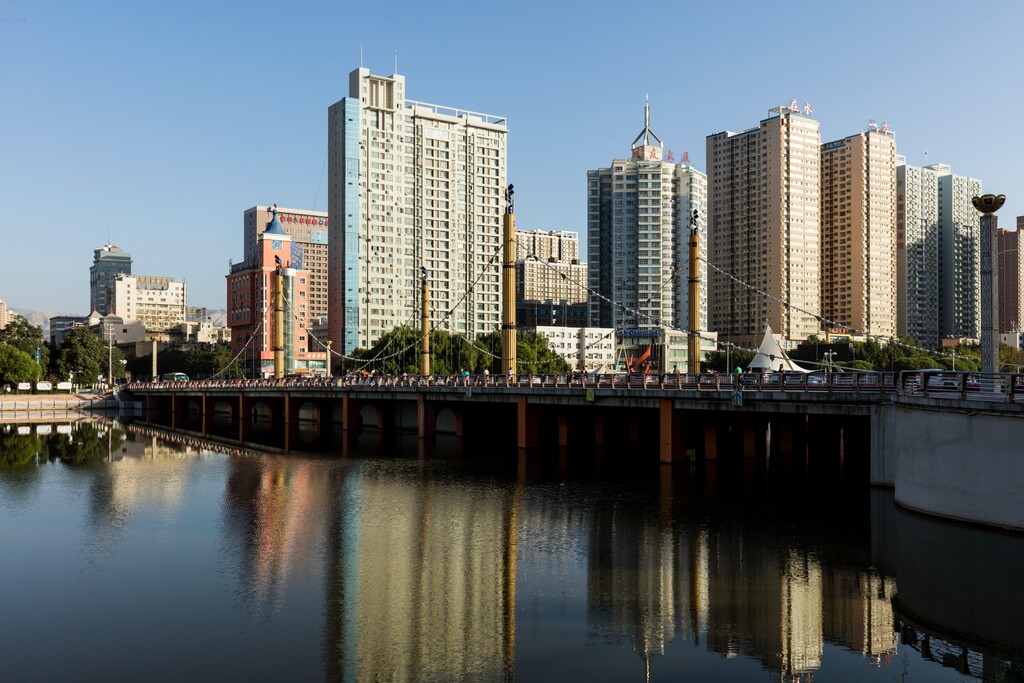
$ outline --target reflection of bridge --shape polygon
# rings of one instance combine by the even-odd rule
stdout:
[[[329,448],[334,427],[350,433],[367,426],[383,433],[406,429],[428,439],[440,433],[486,438],[492,443],[514,443],[523,450],[540,446],[619,446],[637,452],[658,452],[662,463],[715,459],[735,455],[775,462],[793,460],[822,463],[826,459],[871,458],[868,470],[871,483],[896,486],[896,500],[907,507],[955,518],[1024,529],[1024,462],[1013,456],[1024,432],[1024,376],[937,372],[808,374],[799,373],[599,376],[362,377],[327,380],[218,381],[129,385],[125,399],[144,411],[148,422],[241,444],[289,450]]]

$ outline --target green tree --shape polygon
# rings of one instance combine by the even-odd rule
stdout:
[[[42,374],[41,367],[25,352],[9,344],[2,344],[0,348],[0,384],[24,382],[38,380]]]
[[[532,331],[519,331],[517,335],[517,364],[520,373],[548,374],[558,374],[571,372],[572,368],[566,360],[551,349],[547,338]]]
[[[69,334],[57,353],[53,369],[54,374],[61,379],[73,379],[81,384],[87,385],[97,382],[99,374],[106,374],[108,355],[108,348],[88,327],[75,327]],[[122,365],[119,361],[117,365]]]
[[[7,326],[0,330],[0,344],[8,344],[24,352],[34,359],[44,368],[48,367],[50,355],[50,351],[44,339],[42,328],[31,324],[24,318],[19,316],[13,319]]]
[[[501,372],[501,341],[500,330],[486,334],[472,341],[462,335],[436,329],[430,334],[430,365],[432,374],[441,375],[455,374],[465,371],[471,374],[481,374],[485,369],[492,373]],[[420,331],[407,325],[387,332],[371,349],[358,349],[352,355],[360,360],[348,365],[348,369],[359,368],[379,374],[419,373],[420,369],[421,339]],[[517,359],[520,372],[549,374],[570,372],[572,367],[549,347],[547,339],[532,332],[520,331],[517,335]]]
[[[721,350],[709,352],[701,363],[701,371],[731,372],[735,367],[746,368],[756,355],[755,352],[737,349],[727,350]]]

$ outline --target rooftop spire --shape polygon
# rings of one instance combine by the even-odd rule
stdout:
[[[643,141],[643,146],[648,146],[651,144],[650,139],[653,137],[657,142],[658,147],[663,145],[661,139],[650,129],[650,118],[649,95],[645,95],[645,123],[644,128],[632,143],[632,147],[637,147],[638,142]]]

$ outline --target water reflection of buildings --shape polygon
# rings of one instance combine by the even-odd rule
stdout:
[[[651,656],[664,654],[666,644],[677,638],[698,643],[704,633],[707,650],[727,657],[744,656],[758,660],[765,669],[776,672],[782,681],[808,681],[821,666],[825,641],[863,653],[871,665],[887,660],[897,647],[891,599],[895,591],[894,578],[820,561],[821,553],[829,551],[806,540],[779,538],[762,530],[729,525],[707,527],[690,521],[680,527],[650,514],[609,504],[595,508],[589,516],[588,621],[592,632],[610,641],[631,645],[644,659],[650,675]]]
[[[326,468],[321,461],[265,457],[230,460],[228,521],[233,552],[244,556],[242,569],[253,605],[274,610],[284,602],[290,576],[314,573],[313,563],[326,563],[325,654],[328,680],[491,680],[511,677],[514,643],[515,512],[514,493],[489,487],[470,487],[432,481],[381,462],[338,463]]]
[[[652,654],[664,654],[665,644],[676,639],[687,639],[697,643],[708,621],[707,538],[698,528],[682,530],[661,527],[655,519],[646,519],[635,510],[626,512],[611,504],[594,509],[589,525],[588,572],[588,626],[593,633],[612,642],[628,643],[644,660],[646,668]]]
[[[514,590],[515,562],[514,509],[511,495],[489,488],[474,488],[427,481],[386,479],[365,476],[350,510],[354,524],[346,527],[346,544],[356,549],[349,582],[355,589],[346,605],[346,622],[353,626],[347,647],[351,669],[345,680],[495,680],[511,669],[514,643]]]

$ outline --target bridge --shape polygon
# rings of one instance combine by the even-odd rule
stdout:
[[[604,375],[353,376],[336,378],[132,383],[121,394],[122,403],[141,414],[144,422],[244,446],[284,451],[330,449],[335,428],[348,435],[366,429],[382,435],[404,430],[427,440],[442,434],[513,444],[524,450],[547,446],[614,449],[635,453],[655,452],[664,464],[701,462],[740,457],[764,463],[848,467],[847,459],[858,458],[872,484],[896,487],[897,501],[906,507],[963,520],[1024,530],[1024,457],[1018,457],[1024,438],[1024,374],[915,371],[909,372]]]

